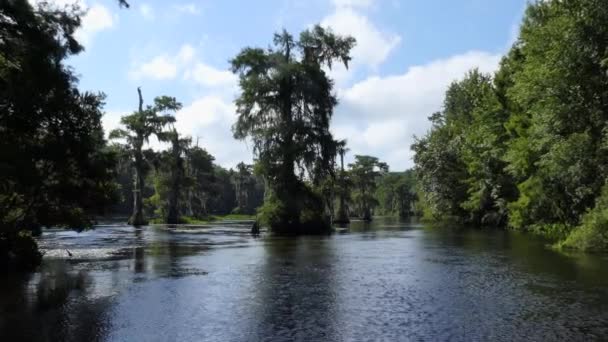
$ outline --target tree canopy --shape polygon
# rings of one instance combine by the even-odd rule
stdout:
[[[333,171],[336,148],[336,144],[329,130],[330,121],[337,101],[333,92],[333,83],[322,67],[331,67],[333,62],[338,61],[347,66],[351,59],[350,52],[355,43],[354,38],[336,36],[330,31],[316,25],[313,29],[302,32],[298,40],[285,31],[275,35],[273,49],[245,48],[231,61],[233,72],[239,74],[241,93],[236,102],[238,118],[233,128],[235,138],[240,139],[250,138],[253,142],[254,150],[262,175],[271,186],[270,193],[264,208],[267,215],[263,215],[275,231],[292,232],[300,230],[304,221],[314,221],[316,226],[321,226],[323,206],[320,200],[304,182],[305,178],[316,184]]]
[[[110,139],[120,139],[126,141],[125,150],[130,152],[132,165],[135,172],[134,177],[133,196],[134,200],[133,213],[129,221],[132,225],[143,225],[148,223],[143,214],[143,196],[146,175],[149,171],[150,167],[150,160],[146,160],[146,154],[143,149],[144,143],[148,143],[150,137],[154,135],[161,141],[175,142],[174,140],[179,138],[175,130],[168,132],[163,131],[166,126],[176,121],[172,113],[178,111],[182,106],[174,97],[162,96],[154,98],[154,105],[143,106],[143,100],[141,89],[138,87],[139,103],[139,109],[135,112],[121,118],[121,124],[126,128],[119,128],[110,132]]]
[[[80,52],[82,48],[73,35],[80,23],[80,13],[76,10],[54,11],[44,4],[34,9],[28,1],[4,1],[0,9],[0,100],[0,174],[0,235],[2,253],[0,263],[8,262],[7,255],[12,249],[11,242],[19,230],[36,230],[43,226],[65,226],[82,229],[91,225],[91,217],[112,200],[115,188],[113,184],[114,154],[107,149],[101,122],[104,94],[83,92],[77,89],[78,78],[65,63],[66,59]]]
[[[571,234],[579,239],[568,238],[568,246],[591,245],[581,239],[605,239],[607,232],[605,215],[599,205],[604,202],[602,188],[607,180],[608,78],[606,59],[608,52],[608,29],[604,24],[608,19],[608,3],[600,0],[565,0],[561,1],[539,1],[529,5],[524,18],[519,38],[502,61],[496,75],[485,75],[473,70],[463,80],[454,83],[447,92],[444,109],[431,117],[432,130],[414,144],[416,170],[423,195],[421,199],[427,217],[439,218],[449,216],[468,222],[489,225],[507,225],[515,229],[537,231],[563,240]]]
[[[350,164],[350,174],[353,185],[353,201],[357,209],[359,216],[364,220],[371,221],[372,217],[372,211],[379,203],[375,195],[377,187],[377,179],[387,173],[389,168],[387,164],[379,161],[377,157],[362,155],[356,155],[354,163]]]

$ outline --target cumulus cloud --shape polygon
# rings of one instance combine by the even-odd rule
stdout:
[[[107,111],[102,117],[102,125],[104,129],[106,136],[113,130],[120,127],[120,122],[122,117],[128,114],[128,112],[124,111]]]
[[[441,108],[446,88],[451,82],[462,78],[469,69],[478,68],[484,72],[491,72],[497,69],[500,55],[479,51],[473,51],[410,67],[401,73],[383,76],[369,76],[355,83],[338,80],[337,92],[340,103],[336,109],[332,126],[332,131],[337,139],[348,139],[351,155],[346,158],[349,162],[354,154],[367,154],[374,155],[389,163],[392,170],[403,170],[412,166],[410,146],[414,135],[423,136],[430,126],[427,117]],[[174,54],[165,54],[153,57],[137,65],[131,72],[131,77],[164,80],[179,80],[190,84],[193,93],[198,94],[193,100],[185,103],[185,107],[176,114],[176,127],[182,134],[191,136],[217,158],[218,164],[230,168],[241,161],[251,162],[252,154],[250,146],[233,138],[231,128],[236,119],[235,107],[233,103],[238,79],[228,70],[212,66],[198,58],[195,47],[185,44]],[[322,21],[323,25],[332,27],[338,34],[352,34],[359,42],[353,53],[353,67],[368,73],[384,63],[391,53],[400,43],[402,37],[385,31],[372,23],[363,11],[375,5],[373,0],[333,0],[333,12]],[[330,76],[349,80],[349,73],[336,65]],[[117,125],[116,114],[104,118],[104,126]]]
[[[411,167],[413,154],[410,150],[414,135],[421,136],[430,128],[427,117],[441,108],[446,89],[452,81],[462,79],[466,72],[477,67],[483,72],[496,71],[501,55],[478,51],[473,51],[411,67],[401,74],[391,75],[381,77],[373,76],[339,90],[339,103],[332,124],[332,131],[337,139],[347,139],[352,154],[346,158],[348,163],[354,154],[368,154],[377,156],[390,164],[392,170],[398,171]],[[194,51],[184,46],[172,59],[176,61],[190,61],[188,70],[193,81],[198,82],[205,87],[205,92],[188,104],[176,114],[177,121],[176,127],[182,134],[191,136],[216,157],[219,164],[229,168],[241,161],[251,162],[252,154],[250,146],[233,138],[231,128],[236,119],[235,107],[233,103],[236,79],[225,71],[210,69],[196,61]],[[104,127],[115,126],[117,122],[117,115],[112,114],[104,118]]]
[[[200,129],[207,128],[213,124],[234,119],[235,108],[233,104],[225,102],[223,98],[217,95],[210,95],[197,99],[177,113],[176,117],[178,120],[176,124],[176,128],[181,128],[181,131],[190,131],[195,132]]]
[[[176,127],[180,133],[191,136],[194,143],[198,140],[200,145],[217,158],[216,162],[221,165],[227,167],[232,167],[242,161],[251,162],[252,158],[252,153],[245,142],[235,140],[232,135],[231,127],[236,118],[236,109],[232,101],[221,95],[214,94],[204,96],[195,100],[176,114]]]
[[[155,18],[155,14],[153,9],[149,4],[143,3],[139,6],[139,11],[143,18],[147,20],[152,20]]]
[[[185,79],[192,80],[201,85],[208,87],[233,87],[237,85],[238,77],[228,70],[223,70],[217,69],[203,63],[196,63],[192,69],[187,71],[185,75]]]
[[[238,79],[231,71],[213,67],[200,60],[197,56],[196,50],[191,44],[185,44],[173,55],[165,54],[153,57],[145,62],[136,64],[130,73],[130,78],[135,80],[150,79],[154,80],[173,81],[179,80],[188,82],[189,86],[201,86],[198,90],[192,87],[193,92],[201,94],[185,105],[176,115],[176,128],[181,134],[192,137],[194,142],[199,141],[199,145],[205,148],[217,158],[217,163],[226,167],[232,167],[242,161],[251,162],[252,154],[246,143],[237,141],[232,136],[231,128],[236,118],[236,110],[233,103]],[[104,119],[104,126],[108,132],[109,127],[113,128],[117,126],[116,114],[112,113]],[[162,149],[167,148],[166,144],[159,143],[151,138],[150,146],[155,149]]]
[[[168,80],[173,79],[177,76],[178,70],[178,66],[175,60],[171,57],[167,55],[161,55],[153,58],[149,61],[142,64],[134,70],[130,71],[130,78],[138,80],[144,79],[163,80]]]
[[[391,33],[379,28],[364,14],[365,10],[371,7],[375,4],[375,0],[332,0],[334,7],[333,12],[329,15],[322,19],[320,25],[331,28],[335,33],[342,35],[348,35],[356,38],[356,45],[351,52],[353,59],[350,64],[348,70],[343,64],[337,64],[330,70],[326,70],[332,79],[340,86],[348,83],[352,77],[362,66],[375,71],[380,65],[386,61],[392,51],[397,48],[401,41],[401,37],[397,34]]]
[[[190,67],[194,60],[196,52],[194,48],[188,44],[184,44],[175,55],[162,54],[143,62],[136,62],[132,63],[132,68],[129,73],[129,77],[134,80],[150,79],[155,80],[171,80],[176,78],[180,72],[184,72]]]
[[[78,40],[85,46],[90,46],[93,36],[102,31],[112,28],[116,23],[117,19],[113,16],[108,8],[100,4],[95,4],[88,8],[86,13],[82,19],[82,25],[75,35]]]
[[[200,10],[198,6],[196,4],[192,3],[185,3],[181,4],[177,4],[172,7],[178,12],[187,14],[194,15],[200,14]]]
[[[196,50],[192,45],[184,44],[175,55],[162,54],[154,57],[147,61],[139,63],[133,63],[133,67],[129,74],[130,78],[134,80],[150,79],[155,80],[171,80],[176,79],[179,74],[183,75],[182,79],[193,82],[199,85],[209,88],[232,88],[236,86],[238,79],[231,71],[216,68],[196,59]]]
[[[35,6],[43,3],[47,3],[58,8],[64,8],[70,6],[76,6],[85,11],[85,13],[81,20],[81,26],[75,33],[75,37],[83,46],[87,47],[91,45],[93,37],[97,34],[113,27],[117,24],[117,17],[111,13],[110,9],[99,3],[93,3],[90,7],[85,0],[29,0],[30,3]]]
[[[175,114],[176,120],[175,127],[182,135],[191,137],[194,144],[198,143],[216,158],[216,163],[228,168],[233,167],[241,161],[252,163],[252,152],[247,143],[235,140],[232,135],[231,127],[236,118],[236,111],[233,102],[222,94],[211,94],[198,97]],[[127,111],[114,110],[107,113],[101,118],[106,135],[113,129],[120,127],[120,117],[131,113]],[[169,148],[169,144],[160,142],[152,136],[148,146],[156,150],[163,150]]]
[[[196,53],[196,51],[192,45],[188,44],[187,44],[182,45],[182,46],[177,54],[177,61],[181,63],[187,64],[191,62],[194,58]]]
[[[370,7],[374,4],[375,0],[332,0],[332,3],[337,7],[355,7],[366,8]]]
[[[429,129],[428,116],[441,109],[445,92],[451,82],[460,79],[471,69],[478,68],[483,72],[493,72],[498,66],[500,55],[477,51],[473,51],[409,68],[404,73],[382,77],[370,77],[339,91],[340,103],[336,110],[332,126],[332,131],[337,139],[347,139],[352,153],[347,158],[348,163],[354,154],[368,154],[377,156],[390,164],[392,170],[398,171],[411,167],[413,154],[410,150],[414,135],[421,136]],[[233,103],[234,93],[219,92],[218,87],[214,85],[212,94],[203,96],[196,99],[177,114],[177,128],[183,134],[192,136],[194,140],[198,137],[201,145],[218,158],[217,163],[230,168],[240,161],[250,162],[252,158],[251,148],[246,143],[234,140],[230,129],[236,118],[235,107]]]
[[[340,91],[340,104],[337,108],[332,129],[337,138],[347,138],[353,154],[370,154],[379,156],[391,165],[393,169],[401,170],[412,166],[410,146],[413,142],[413,135],[423,136],[429,127],[427,117],[441,109],[445,91],[452,81],[460,79],[471,69],[478,68],[483,72],[491,72],[497,69],[501,55],[473,51],[467,53],[431,62],[427,64],[410,67],[404,74],[381,77],[370,77]]]
[[[383,32],[372,23],[367,17],[350,7],[337,7],[335,12],[321,21],[322,26],[330,27],[337,33],[343,35],[351,35],[357,40],[357,44],[352,52],[353,59],[353,63],[366,65],[370,67],[375,68],[385,61],[388,56],[399,44],[401,40],[400,36],[395,34]]]

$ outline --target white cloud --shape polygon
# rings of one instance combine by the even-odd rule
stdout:
[[[375,0],[332,0],[332,3],[337,7],[355,7],[366,8],[370,7],[374,4]]]
[[[143,3],[139,6],[139,10],[143,18],[147,20],[152,20],[156,17],[155,16],[154,10],[149,4]]]
[[[201,98],[197,99],[187,106],[178,112],[176,116],[177,120],[176,126],[181,132],[192,131],[194,134],[198,129],[207,128],[211,125],[220,122],[227,121],[233,119],[236,111],[234,105],[229,102],[225,102],[222,97],[215,95],[209,95]]]
[[[130,77],[137,80],[143,79],[166,80],[174,79],[177,75],[178,71],[178,67],[174,59],[166,55],[155,56],[152,60],[140,65],[137,69],[133,70],[129,73]]]
[[[145,62],[141,62],[133,63],[132,69],[129,73],[129,78],[136,80],[146,79],[159,80],[171,80],[176,78],[179,72],[188,68],[194,59],[196,53],[195,48],[188,44],[184,44],[175,55],[171,56],[166,54],[156,56]]]
[[[194,142],[199,141],[199,145],[207,150],[217,158],[216,163],[226,167],[233,167],[240,161],[252,162],[252,153],[244,142],[237,141],[233,138],[231,128],[236,119],[236,111],[233,101],[237,84],[238,78],[229,71],[212,67],[197,58],[197,50],[191,45],[185,44],[173,55],[164,54],[154,57],[143,63],[139,64],[129,73],[131,79],[180,80],[189,82],[189,86],[196,85],[203,89],[190,88],[193,92],[202,94],[189,103],[176,113],[176,128],[181,134],[192,137]],[[104,119],[104,127],[115,128],[118,122],[113,114]],[[159,143],[151,138],[150,147],[156,149],[163,149],[167,148],[166,144]]]
[[[385,61],[389,54],[397,47],[401,40],[399,35],[383,32],[370,22],[368,18],[350,7],[337,7],[334,13],[322,20],[321,25],[330,27],[337,33],[343,35],[351,35],[357,40],[357,44],[352,52],[353,63],[366,65],[370,67],[375,68]]]
[[[199,145],[204,148],[216,158],[216,163],[228,168],[233,167],[241,161],[251,163],[253,154],[248,145],[244,142],[235,140],[232,134],[231,127],[236,119],[236,110],[234,104],[226,96],[219,94],[211,94],[197,98],[175,114],[176,120],[175,127],[182,135],[191,137],[194,144],[198,141]],[[120,118],[130,112],[124,111],[109,111],[101,118],[106,135],[113,129],[120,127]],[[163,150],[169,148],[169,144],[159,142],[155,137],[151,137],[148,147],[158,150]]]
[[[184,79],[193,80],[199,84],[208,87],[233,87],[237,85],[238,77],[228,70],[223,70],[217,69],[203,63],[197,63],[192,69],[186,72]]]
[[[252,158],[252,152],[245,142],[235,140],[232,134],[231,127],[236,119],[236,109],[233,103],[224,96],[218,95],[207,95],[195,100],[176,114],[176,127],[180,133],[191,136],[195,143],[199,138],[199,145],[217,158],[216,162],[225,167],[232,167],[242,161],[251,162]]]
[[[477,51],[466,53],[408,68],[404,73],[382,77],[370,77],[338,91],[340,103],[337,108],[332,125],[332,131],[337,139],[347,138],[351,151],[346,161],[352,161],[353,154],[368,154],[377,156],[382,160],[388,162],[392,170],[398,171],[411,167],[413,154],[410,150],[414,135],[421,136],[429,129],[428,116],[441,108],[446,89],[451,82],[463,78],[467,71],[477,67],[483,72],[496,71],[501,55]],[[176,114],[176,127],[180,133],[190,136],[217,158],[217,163],[230,168],[240,161],[251,162],[252,152],[250,146],[233,138],[231,128],[236,119],[236,111],[233,102],[236,78],[228,72],[212,68],[195,59],[195,51],[186,45],[173,56],[166,57],[177,65],[182,62],[175,72],[179,75],[182,71],[205,88],[203,95],[196,98]],[[119,115],[112,114],[103,118],[106,129],[117,127]],[[159,144],[153,144],[154,148],[159,148]]]
[[[501,55],[477,51],[473,51],[409,68],[404,73],[382,77],[369,77],[348,87],[339,90],[339,102],[332,125],[332,131],[337,139],[347,139],[351,150],[346,162],[351,161],[354,154],[367,154],[374,155],[389,163],[392,170],[403,170],[412,166],[410,146],[414,135],[422,136],[430,126],[427,118],[434,112],[441,109],[445,92],[450,82],[463,78],[467,71],[477,67],[483,72],[496,71]],[[194,51],[187,47],[182,47],[175,56],[166,58],[176,61],[190,61],[178,67],[176,73],[183,71],[192,80],[205,87],[203,95],[196,98],[176,114],[176,127],[182,134],[192,136],[195,142],[200,137],[200,144],[216,157],[219,164],[229,168],[240,161],[251,161],[252,153],[246,144],[232,138],[231,126],[237,119],[233,102],[236,79],[230,72],[212,68],[195,59]],[[104,125],[111,125],[117,121],[110,118],[104,119]]]
[[[336,33],[342,35],[348,35],[356,38],[356,45],[351,52],[352,60],[348,69],[342,64],[336,63],[331,70],[326,70],[329,74],[331,78],[335,80],[337,85],[341,86],[348,83],[356,72],[362,65],[374,71],[387,59],[390,54],[401,42],[401,37],[396,34],[383,31],[370,21],[368,17],[361,12],[374,5],[375,0],[332,0],[334,7],[333,13],[326,17],[321,21],[321,25],[330,28]]]
[[[134,63],[134,67],[129,74],[130,78],[134,80],[148,79],[159,80],[171,80],[176,79],[178,75],[183,74],[183,79],[208,88],[225,89],[230,89],[236,87],[239,78],[230,71],[216,68],[196,59],[196,49],[191,45],[185,43],[174,56],[165,54],[157,56],[143,63]]]
[[[182,4],[178,4],[173,6],[174,9],[179,12],[182,13],[194,15],[200,14],[200,10],[199,8],[196,4],[192,3],[186,3]]]
[[[95,4],[88,8],[86,13],[82,19],[82,26],[76,33],[77,38],[81,40],[85,46],[90,44],[92,37],[99,32],[110,28],[114,26],[116,21],[115,17],[111,13],[105,6],[99,4]]]
[[[407,121],[396,119],[390,119],[376,122],[371,122],[363,132],[363,137],[370,147],[378,147],[389,146],[399,144],[402,139],[402,132],[407,129]]]
[[[106,136],[109,135],[109,134],[112,130],[120,127],[120,121],[122,117],[128,114],[126,111],[107,111],[102,117],[102,125],[104,129]]]
[[[337,138],[347,138],[353,154],[369,154],[378,156],[391,165],[393,169],[401,170],[412,166],[410,146],[413,142],[413,135],[423,136],[429,127],[428,116],[441,109],[445,91],[451,82],[462,78],[467,71],[477,67],[483,72],[491,72],[497,69],[501,55],[474,51],[444,59],[437,60],[427,64],[409,68],[404,74],[381,77],[370,77],[346,89],[340,90],[340,104],[337,108],[332,130]]]
[[[177,55],[177,60],[182,63],[186,64],[191,62],[194,58],[196,53],[195,48],[188,44],[184,44],[180,49]]]
[[[86,11],[81,20],[81,25],[75,33],[74,36],[80,43],[86,47],[90,46],[93,38],[96,34],[114,27],[117,23],[117,16],[113,15],[109,9],[100,3],[94,3],[89,7],[86,1],[82,0],[29,0],[30,4],[37,5],[47,3],[58,8],[62,8],[75,5]]]

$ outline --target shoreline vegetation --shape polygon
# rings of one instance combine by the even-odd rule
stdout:
[[[196,218],[184,216],[179,219],[179,224],[187,224],[191,225],[198,224],[206,224],[215,223],[223,221],[256,221],[256,215],[238,214],[228,214],[226,215],[211,215],[207,217],[201,218]],[[149,221],[149,225],[158,225],[160,224],[165,225],[169,224],[163,219],[161,218],[154,218]]]
[[[491,226],[535,233],[552,239],[557,249],[575,249],[592,252],[608,251],[608,91],[608,28],[604,24],[608,19],[608,8],[602,1],[584,0],[535,1],[528,5],[518,38],[493,74],[485,74],[474,69],[448,87],[442,110],[430,116],[431,128],[426,135],[417,138],[413,146],[421,210],[425,219],[432,221],[449,220],[477,226]]]
[[[373,156],[355,154],[352,162],[345,167],[344,156],[349,150],[347,140],[338,140],[331,134],[331,120],[338,101],[330,71],[337,63],[349,68],[356,42],[353,37],[339,35],[317,24],[295,36],[284,30],[273,35],[269,48],[245,47],[230,61],[230,68],[239,81],[233,137],[251,142],[254,162],[227,169],[215,163],[215,157],[196,141],[176,131],[176,114],[183,106],[174,96],[161,95],[146,103],[142,89],[137,87],[138,108],[121,119],[120,128],[105,133],[102,124],[106,94],[81,91],[76,71],[66,62],[84,50],[75,38],[84,14],[75,6],[17,0],[5,3],[0,9],[0,130],[3,134],[0,144],[0,269],[33,269],[42,259],[34,237],[44,226],[80,230],[92,228],[95,216],[110,214],[128,215],[130,225],[139,226],[149,224],[210,223],[225,219],[254,218],[278,235],[322,234],[331,230],[331,220],[347,224],[353,216],[372,221],[373,215],[420,216],[427,221],[482,227],[496,227],[540,234],[554,239],[556,248],[598,252],[608,252],[608,36],[608,6],[601,0],[534,1],[529,4],[517,39],[492,75],[472,70],[448,87],[442,109],[430,116],[430,130],[413,144],[414,168],[403,172],[390,171],[389,165]],[[167,150],[153,150],[148,142],[151,137],[167,145]]]

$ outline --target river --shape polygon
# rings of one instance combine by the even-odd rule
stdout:
[[[608,339],[608,257],[604,255],[565,254],[552,250],[544,240],[524,234],[497,230],[453,229],[433,229],[391,219],[379,219],[370,225],[355,221],[349,229],[324,237],[278,238],[267,234],[255,239],[248,234],[249,223],[227,222],[203,226],[155,226],[138,229],[119,224],[100,225],[94,230],[79,233],[61,230],[47,230],[39,241],[46,254],[42,267],[36,273],[5,278],[0,285],[0,341],[447,341],[586,341]]]

